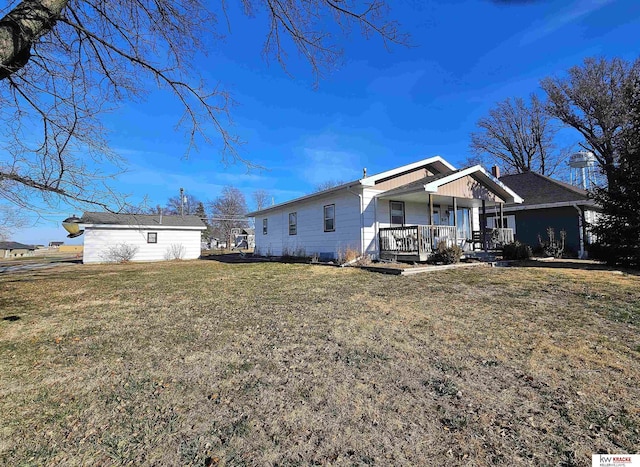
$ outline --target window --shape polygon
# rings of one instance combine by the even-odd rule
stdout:
[[[294,212],[293,213],[289,213],[289,235],[296,235],[297,233],[297,214],[298,213]]]
[[[333,204],[324,206],[324,232],[331,232],[335,231],[335,204]]]
[[[515,216],[513,215],[504,215],[504,223],[503,228],[509,228],[513,230],[514,234],[516,233],[516,229]],[[491,216],[486,218],[486,224],[487,228],[500,228],[500,217]]]
[[[390,223],[393,225],[404,225],[405,221],[405,209],[404,202],[390,201]]]
[[[147,237],[147,243],[157,243],[157,233],[155,232],[148,232]]]
[[[269,219],[265,218],[263,220],[263,235],[267,235],[268,231],[268,220]]]

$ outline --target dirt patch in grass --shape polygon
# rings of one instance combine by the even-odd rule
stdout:
[[[0,277],[1,318],[0,331],[0,464],[199,465],[383,464],[388,465],[588,465],[593,452],[636,452],[640,443],[640,307],[640,278],[603,272],[544,268],[474,268],[405,277],[372,274],[358,270],[275,263],[225,264],[213,260],[170,263],[63,267],[54,270]]]

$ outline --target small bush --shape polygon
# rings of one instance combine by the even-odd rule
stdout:
[[[114,246],[109,247],[106,251],[102,256],[103,259],[108,262],[112,262],[125,263],[130,261],[134,258],[140,248],[137,246],[130,245],[126,243],[122,243]]]
[[[560,240],[557,239],[555,235],[555,231],[551,226],[546,230],[548,239],[543,241],[540,235],[538,235],[538,241],[539,245],[536,249],[536,254],[540,254],[546,256],[551,256],[555,258],[559,258],[563,257],[565,250],[566,231],[562,230],[560,233]]]
[[[514,241],[514,242],[504,245],[502,251],[503,259],[508,260],[525,260],[530,258],[533,253],[531,247],[518,241]]]
[[[429,262],[435,264],[451,264],[459,262],[462,255],[463,251],[459,246],[455,245],[451,246],[447,246],[444,242],[440,242],[437,247],[436,251],[433,253],[429,259]]]
[[[165,260],[183,260],[186,253],[186,249],[183,244],[171,244],[167,249],[165,253]]]
[[[356,259],[360,256],[359,250],[349,247],[348,247],[345,249],[340,248],[337,252],[336,259],[338,264],[342,264],[347,263]]]

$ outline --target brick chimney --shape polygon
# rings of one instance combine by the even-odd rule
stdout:
[[[495,165],[491,168],[492,175],[496,178],[500,178],[500,170],[499,166]]]

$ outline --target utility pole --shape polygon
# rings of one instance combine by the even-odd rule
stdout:
[[[180,190],[180,194],[181,212],[181,216],[184,216],[184,190],[181,186]]]

